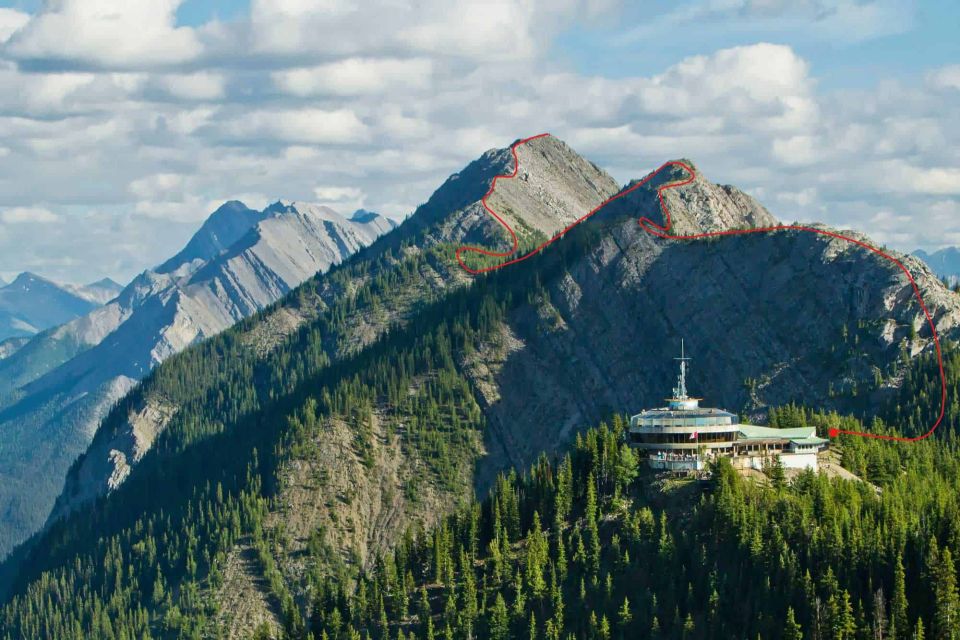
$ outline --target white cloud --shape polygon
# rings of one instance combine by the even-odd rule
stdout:
[[[368,128],[353,111],[347,109],[327,110],[312,108],[302,109],[260,110],[244,113],[223,124],[223,131],[229,138],[239,141],[267,140],[291,143],[342,144],[361,142],[368,138]]]
[[[813,136],[805,135],[799,135],[786,138],[774,138],[772,146],[773,156],[787,165],[809,165],[819,160],[820,156],[816,147],[816,140]]]
[[[129,186],[130,193],[141,199],[155,199],[164,196],[168,196],[175,193],[181,193],[184,183],[184,176],[179,174],[165,173],[161,173],[137,179],[131,182]]]
[[[349,58],[344,60],[308,68],[299,68],[274,72],[272,78],[275,85],[281,90],[296,96],[337,95],[345,96],[383,93],[387,91],[421,89],[428,87],[433,66],[430,60],[420,58],[408,60]]]
[[[532,56],[535,50],[534,33],[534,2],[522,2],[474,0],[463,2],[437,2],[430,12],[425,12],[423,21],[401,30],[400,38],[411,43],[414,47],[426,52],[459,55],[482,59],[513,60]]]
[[[168,74],[159,78],[158,83],[173,97],[188,101],[211,101],[221,99],[225,94],[226,79],[222,74],[209,72],[199,72],[188,74]]]
[[[951,89],[960,90],[960,64],[955,64],[942,67],[928,74],[928,80],[934,87],[942,89]]]
[[[0,7],[0,44],[8,40],[11,35],[26,25],[30,18],[29,14],[24,13],[10,8]]]
[[[641,101],[645,108],[655,113],[705,113],[711,110],[730,115],[753,115],[766,129],[795,129],[809,124],[817,118],[817,107],[811,95],[808,64],[787,46],[761,43],[721,50],[709,56],[696,56],[685,59],[654,79],[651,85],[642,92]]]
[[[129,69],[181,63],[197,57],[201,51],[201,45],[192,29],[174,26],[175,12],[182,0],[58,0],[49,0],[43,10],[34,16],[5,42],[4,52],[17,60],[42,67],[78,67]]]
[[[0,222],[7,224],[45,224],[56,223],[62,219],[57,215],[48,209],[39,207],[13,207],[0,211]]]
[[[877,174],[882,183],[878,184],[879,188],[902,192],[935,195],[960,195],[960,167],[918,167],[902,160],[890,160],[876,164]]]
[[[323,186],[314,188],[314,195],[318,203],[328,206],[342,214],[348,215],[354,211],[363,207],[365,195],[362,189],[353,187]]]

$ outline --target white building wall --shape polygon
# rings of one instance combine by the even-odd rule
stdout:
[[[816,472],[818,469],[817,460],[817,456],[815,452],[805,453],[794,453],[786,452],[779,455],[780,461],[785,469],[803,469],[808,468]],[[753,455],[751,456],[744,456],[745,460],[745,464],[739,465],[761,471],[763,470],[766,457],[759,455]]]

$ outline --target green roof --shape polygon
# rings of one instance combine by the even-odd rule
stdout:
[[[815,427],[808,427],[784,429],[752,425],[741,424],[737,426],[744,439],[759,439],[778,438],[794,440],[800,439],[804,439],[817,436]]]
[[[739,424],[738,428],[740,437],[738,441],[763,440],[775,438],[789,440],[793,443],[800,445],[815,445],[826,444],[828,440],[816,436],[816,427],[788,428],[776,428],[753,425]]]
[[[791,442],[801,445],[815,445],[824,444],[829,442],[830,440],[814,436],[809,437],[801,438],[791,438]]]

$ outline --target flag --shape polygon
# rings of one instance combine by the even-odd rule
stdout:
[[[698,432],[696,431],[692,433],[691,434],[688,439],[690,440],[694,440],[697,438],[698,434]]]

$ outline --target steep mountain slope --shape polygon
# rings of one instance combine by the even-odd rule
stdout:
[[[0,288],[0,340],[12,337],[30,336],[50,327],[58,325],[85,314],[102,303],[98,298],[98,292],[58,284],[29,272],[23,272],[11,283]]]
[[[84,451],[106,411],[158,363],[193,343],[212,335],[266,306],[311,275],[334,265],[390,228],[392,223],[378,216],[361,223],[345,219],[331,210],[302,204],[276,205],[254,215],[235,202],[220,208],[176,258],[164,264],[173,271],[142,273],[107,305],[34,339],[0,363],[0,546],[2,554],[41,525],[62,486],[63,475],[76,456]],[[221,244],[230,240],[234,242],[221,251]]]
[[[953,284],[960,282],[960,248],[956,247],[947,247],[930,254],[922,250],[917,250],[912,253],[923,260],[942,278],[946,278]]]
[[[861,248],[800,232],[761,234],[708,242],[663,241],[642,231],[635,218],[659,216],[656,186],[685,176],[666,171],[522,265],[471,280],[454,262],[453,251],[463,241],[502,248],[505,235],[478,203],[494,176],[513,168],[508,149],[489,152],[449,180],[400,227],[267,310],[163,363],[107,416],[87,453],[73,467],[50,527],[12,557],[3,568],[17,597],[6,611],[9,627],[46,636],[100,635],[87,612],[103,606],[113,630],[169,636],[211,633],[213,624],[241,633],[257,620],[299,631],[317,608],[324,575],[349,575],[395,545],[408,525],[429,526],[511,466],[526,467],[540,451],[563,450],[583,428],[607,414],[658,403],[672,376],[669,367],[679,336],[687,337],[697,358],[690,383],[714,403],[751,412],[795,398],[826,406],[872,405],[897,382],[901,359],[929,347],[929,336],[909,331],[920,315],[905,277],[892,264]],[[532,160],[527,178],[501,182],[489,205],[527,228],[524,243],[548,235],[616,191],[611,179],[552,137],[519,149],[520,161]],[[691,185],[664,193],[678,231],[769,225],[774,218],[751,198],[698,177]],[[956,335],[960,303],[922,264],[906,259],[942,331]]]

